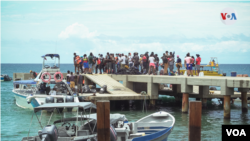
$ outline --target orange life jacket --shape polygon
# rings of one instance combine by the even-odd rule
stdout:
[[[76,58],[76,62],[78,65],[81,61],[80,57],[78,55]]]

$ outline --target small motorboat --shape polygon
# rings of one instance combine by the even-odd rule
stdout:
[[[37,119],[40,124],[42,130],[38,130],[38,135],[34,136],[29,136],[29,132],[27,137],[23,137],[22,141],[45,141],[49,140],[58,141],[97,141],[97,114],[91,114],[91,109],[96,107],[96,105],[90,102],[81,102],[79,103],[48,103],[34,108],[34,113],[36,117],[39,111],[44,110],[50,111],[51,115],[48,122],[48,125],[42,126],[40,121],[42,117],[42,111],[39,119],[38,117]],[[110,114],[110,137],[111,141],[159,141],[166,141],[169,135],[173,129],[175,123],[175,119],[172,115],[168,113],[163,111],[159,111],[142,118],[138,121],[129,123],[125,115],[119,114]],[[53,122],[53,124],[49,124],[54,112],[58,111],[62,117],[64,113],[61,114],[60,111],[63,112],[68,108],[73,108],[77,106],[77,115],[73,115],[73,117],[67,118],[63,117]],[[90,113],[86,114],[85,110],[88,110]],[[79,108],[84,109],[79,112]],[[64,110],[58,110],[62,108]]]
[[[1,81],[11,81],[13,79],[10,77],[6,74],[2,74],[1,77]]]

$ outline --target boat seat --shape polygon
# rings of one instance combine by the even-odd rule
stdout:
[[[67,131],[66,128],[67,127],[60,126],[62,127],[58,127],[58,133],[59,137],[70,137],[70,136]]]
[[[89,135],[89,130],[78,130],[77,132],[77,136],[84,136]]]

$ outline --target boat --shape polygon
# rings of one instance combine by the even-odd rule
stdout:
[[[45,103],[49,103],[70,102],[79,102],[79,101],[78,97],[74,96],[73,92],[70,88],[68,84],[65,79],[60,82],[54,80],[54,75],[56,72],[60,72],[60,58],[59,54],[45,54],[46,55],[42,56],[43,59],[43,63],[41,72],[37,75],[35,79],[27,80],[22,80],[14,81],[13,83],[13,87],[14,87],[12,91],[14,93],[16,101],[16,105],[22,108],[28,108],[33,109],[33,108],[44,104]],[[51,79],[48,84],[42,81],[42,75],[44,80],[45,79],[49,80],[49,75],[44,75],[42,74],[48,71],[51,75]],[[58,75],[58,79],[62,76]]]
[[[6,74],[2,74],[1,77],[1,81],[11,81],[13,79],[10,77]]]
[[[224,76],[227,74],[223,73],[222,72],[219,68],[218,58],[216,57],[211,57],[211,58],[208,64],[206,65],[200,65],[200,70],[201,68],[200,72],[203,72],[204,76]],[[198,72],[193,69],[193,75],[198,75]],[[180,70],[181,75],[182,74],[186,74],[185,73],[186,70]],[[205,68],[208,67],[209,69],[204,70],[204,68]]]
[[[42,117],[42,111],[39,119],[38,117],[37,119],[40,124],[42,130],[39,130],[37,136],[29,136],[29,132],[27,137],[23,137],[21,141],[47,141],[51,140],[56,141],[92,141],[97,140],[97,114],[90,114],[92,108],[96,108],[96,105],[90,102],[82,102],[80,103],[48,103],[34,108],[34,113],[37,117],[37,113],[42,110],[52,110],[49,120],[47,125],[43,127],[40,121]],[[175,123],[175,119],[172,115],[168,113],[163,111],[159,111],[142,118],[135,122],[129,123],[125,115],[119,114],[110,114],[110,137],[111,141],[145,141],[149,140],[158,141],[166,141],[169,135],[173,129]],[[61,108],[72,108],[77,106],[77,115],[67,118],[62,117],[51,124],[49,124],[54,112]],[[85,110],[90,111],[87,115]],[[81,111],[78,109],[80,108],[84,109]],[[59,115],[64,115],[63,113]],[[32,121],[33,114],[31,118]]]

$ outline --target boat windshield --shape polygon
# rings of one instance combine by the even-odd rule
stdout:
[[[54,69],[52,68],[59,68],[60,66],[59,58],[55,57],[51,57],[48,56],[44,57],[43,66],[43,68],[47,68],[46,69],[50,68]]]

